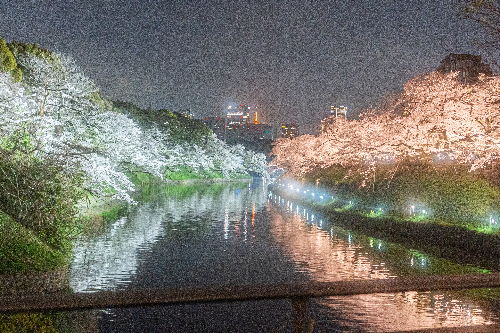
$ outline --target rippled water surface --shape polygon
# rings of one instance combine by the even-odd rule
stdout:
[[[77,292],[90,292],[104,290],[199,286],[269,285],[292,282],[367,279],[382,279],[415,274],[432,274],[478,272],[479,268],[460,265],[407,248],[336,227],[334,221],[270,194],[265,183],[235,184],[189,187],[172,187],[138,204],[128,216],[108,226],[100,235],[79,241],[75,249],[75,256],[70,275],[70,287]],[[485,324],[497,322],[497,314],[488,302],[473,301],[468,293],[406,292],[407,293],[361,295],[349,297],[332,297],[309,301],[308,315],[313,332],[334,331],[391,331],[423,328]],[[110,310],[99,312],[98,321],[99,332],[161,332],[165,331],[208,332],[290,332],[293,312],[289,300],[175,306],[165,306]]]

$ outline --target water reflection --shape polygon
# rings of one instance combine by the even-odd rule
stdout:
[[[163,234],[162,224],[168,213],[164,207],[153,207],[149,204],[144,204],[135,211],[133,215],[122,218],[109,226],[104,234],[93,239],[81,239],[74,246],[74,257],[70,272],[69,283],[74,292],[90,291],[102,289],[110,290],[115,289],[121,284],[125,284],[136,271],[137,263],[137,251],[147,247]]]
[[[266,187],[261,184],[231,185],[170,188],[150,199],[148,203],[140,206],[141,210],[130,214],[126,221],[118,222],[116,228],[110,227],[105,234],[91,241],[81,241],[79,250],[82,254],[74,259],[71,285],[81,291],[122,287],[131,289],[241,285],[258,285],[286,283],[298,280],[303,281],[308,277],[297,272],[292,262],[279,251],[269,235],[269,222],[266,215],[267,195]],[[147,307],[124,309],[111,309],[101,313],[99,332],[223,332],[272,331],[290,322],[291,308],[286,300],[273,301],[243,302],[223,304],[203,304]],[[126,239],[125,234],[137,240],[146,229],[156,230],[156,226],[160,227],[155,234],[139,242]],[[115,265],[114,262],[128,259],[129,265]],[[125,235],[121,240],[119,234]]]
[[[396,244],[385,242],[381,240],[353,233],[334,226],[334,221],[325,224],[326,219],[305,208],[301,207],[281,196],[269,193],[269,209],[271,225],[270,231],[273,238],[304,272],[308,272],[313,280],[320,281],[331,281],[365,279],[385,279],[404,275],[427,274],[464,273],[483,271],[474,267],[458,265],[446,260],[429,256]],[[425,328],[488,324],[498,320],[497,315],[462,297],[453,292],[442,293],[436,292],[408,292],[404,293],[359,295],[349,297],[332,297],[318,300],[319,304],[326,307],[335,313],[337,324],[347,330],[382,331],[408,330]],[[316,324],[321,326],[321,320]]]
[[[360,244],[354,241],[351,233],[340,234],[340,229],[331,228],[327,230],[322,229],[319,225],[312,221],[307,221],[305,217],[309,216],[307,211],[305,215],[302,208],[299,214],[295,213],[288,215],[284,215],[278,210],[269,207],[271,226],[270,232],[273,238],[298,265],[303,270],[309,273],[316,281],[334,281],[373,278],[386,278],[393,277],[382,260],[368,258],[365,248]]]
[[[255,235],[255,212],[263,209],[267,200],[265,187],[261,184],[216,185],[199,187],[169,187],[146,203],[141,204],[127,216],[108,226],[102,235],[91,239],[80,239],[74,247],[74,258],[70,273],[70,286],[75,292],[103,290],[111,290],[129,285],[132,278],[136,275],[138,266],[148,258],[144,258],[144,253],[150,253],[153,246],[159,239],[171,242],[182,240],[185,244],[205,238],[222,237],[225,242],[236,238],[244,242],[252,242]]]
[[[326,281],[391,278],[404,275],[473,272],[481,271],[475,267],[463,266],[388,242],[339,228],[327,217],[305,208],[284,197],[267,192],[265,186],[249,184],[193,187],[171,187],[142,203],[126,217],[109,226],[102,235],[91,239],[80,240],[75,249],[75,257],[71,271],[70,284],[74,291],[90,291],[102,289],[178,287],[224,285],[256,285],[275,284],[309,280]],[[348,297],[332,297],[318,300],[312,308],[317,318],[315,328],[320,332],[325,327],[342,327],[344,331],[382,331],[405,330],[432,327],[488,324],[497,319],[494,313],[455,293],[421,292],[363,295]],[[150,323],[138,318],[154,318],[171,331],[180,330],[187,317],[193,328],[206,324],[207,317],[228,321],[226,329],[238,324],[239,331],[245,331],[246,323],[234,323],[227,318],[245,317],[249,312],[255,314],[249,321],[257,326],[267,323],[281,312],[286,314],[263,331],[270,331],[281,326],[291,308],[285,300],[276,307],[272,301],[267,303],[214,306],[156,307],[149,309],[111,310],[103,314],[101,320],[103,331],[125,331],[133,323],[144,328]],[[212,331],[228,331],[216,325],[210,326]],[[264,307],[275,308],[276,315]]]

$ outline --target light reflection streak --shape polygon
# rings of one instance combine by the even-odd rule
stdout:
[[[224,221],[223,225],[224,235],[224,239],[226,240],[228,239],[229,225],[229,212],[227,206],[226,207],[224,215]]]
[[[286,215],[271,206],[271,235],[284,251],[297,263],[299,271],[306,271],[314,281],[330,281],[365,279],[385,279],[395,277],[384,260],[368,252],[384,251],[383,242],[372,238],[367,239],[366,247],[358,242],[351,232],[341,236],[332,226],[327,231],[320,228],[311,228],[311,223],[298,214]],[[389,331],[410,330],[426,328],[449,327],[490,324],[498,320],[496,316],[471,302],[457,298],[453,293],[427,292],[404,292],[406,293],[359,295],[348,297],[333,297],[317,300],[322,304],[328,305],[340,317],[339,324],[348,326],[355,322],[359,322],[363,330],[374,331]],[[414,266],[414,257],[418,258],[416,269],[422,270],[428,263],[427,257],[416,252],[410,256],[409,268]]]
[[[255,202],[253,202],[252,205],[252,228],[254,228],[255,222]]]
[[[247,239],[247,211],[245,211],[244,222],[244,240],[246,243]]]
[[[188,226],[185,221],[200,217],[217,224],[213,226],[226,241],[232,237],[238,237],[239,227],[243,213],[251,208],[247,206],[252,201],[252,228],[254,225],[257,211],[262,210],[266,202],[266,192],[255,186],[251,187],[251,191],[241,191],[239,194],[227,186],[219,193],[208,192],[206,193],[196,192],[189,197],[161,196],[153,202],[140,205],[126,218],[121,219],[106,228],[103,234],[89,239],[81,239],[76,241],[74,248],[74,254],[69,276],[69,284],[71,289],[76,292],[88,292],[100,290],[113,290],[128,284],[136,273],[140,260],[139,256],[143,252],[148,252],[156,241],[173,233],[182,232],[182,228],[196,228],[196,226]],[[247,237],[246,217],[244,223],[245,237]],[[256,236],[252,232],[252,238]],[[189,215],[194,212],[195,216]],[[165,226],[168,222],[169,228]]]

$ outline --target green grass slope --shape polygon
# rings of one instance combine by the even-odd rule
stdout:
[[[67,256],[51,248],[43,242],[31,231],[18,223],[2,211],[0,211],[0,274],[19,273],[23,273],[33,271],[47,271],[54,270],[67,264]]]

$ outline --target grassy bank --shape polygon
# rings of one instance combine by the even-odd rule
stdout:
[[[8,215],[0,210],[0,233],[3,237],[0,237],[0,274],[15,273],[24,273],[32,271],[43,271],[54,270],[65,266],[68,260],[69,254],[53,249],[44,242],[32,231],[15,221]]]
[[[500,189],[489,174],[468,172],[467,167],[454,165],[437,167],[429,164],[419,163],[403,163],[394,171],[394,167],[380,168],[370,181],[362,187],[363,181],[359,175],[349,175],[347,171],[339,166],[326,169],[316,170],[306,175],[305,180],[310,183],[315,184],[333,194],[337,200],[335,204],[338,209],[349,210],[365,216],[374,217],[382,216],[424,223],[434,223],[444,225],[456,226],[485,233],[500,233]],[[348,208],[346,203],[350,201],[352,203]]]
[[[199,171],[193,169],[187,166],[176,168],[178,169],[174,171],[168,170],[165,173],[165,179],[170,180],[183,180],[206,179],[223,179],[224,177],[223,172],[199,170]],[[252,177],[246,174],[238,174],[236,173],[229,176],[230,179],[251,179]]]
[[[175,171],[167,170],[164,175],[166,179],[173,180],[201,179],[223,178],[223,174],[218,172],[206,171],[201,171],[197,172],[190,167],[184,166],[186,167],[180,167]]]
[[[217,193],[219,191],[226,185],[222,185],[228,182],[236,184],[243,182],[247,182],[252,180],[252,178],[246,175],[235,175],[231,178],[197,178],[175,179],[166,179],[162,180],[149,174],[139,173],[129,174],[128,176],[137,188],[135,199],[142,202],[147,202],[154,196],[159,194],[167,196],[187,197],[196,192],[204,193],[211,192]]]
[[[68,221],[57,230],[57,234],[63,238],[59,241],[65,246],[51,246],[44,237],[43,230],[38,233],[16,221],[7,213],[0,211],[0,231],[2,235],[0,242],[0,274],[11,274],[34,272],[45,272],[65,269],[71,258],[71,244],[76,237],[83,234],[91,235],[100,233],[106,225],[115,221],[128,214],[129,207],[126,202],[107,200],[96,200],[90,195],[85,202],[81,202],[78,208],[78,213],[69,224]],[[138,172],[132,172],[127,175],[136,187],[135,199],[139,201],[147,201],[153,194],[157,195],[159,191],[166,195],[189,195],[198,186],[172,186],[178,183],[195,184],[200,181],[216,182],[227,180],[217,173],[196,173],[186,168],[174,173],[167,173],[167,178],[163,180],[146,173]],[[234,175],[228,180],[250,180],[248,175]],[[52,237],[47,239],[52,242]]]

